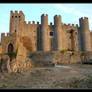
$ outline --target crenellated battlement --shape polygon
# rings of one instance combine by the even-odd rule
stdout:
[[[84,19],[88,19],[88,17],[84,17]]]
[[[51,27],[52,26],[52,22],[50,22]]]
[[[61,21],[61,16],[59,15],[55,15],[54,17],[54,21]]]
[[[19,11],[19,15],[23,15],[25,14],[21,11]]]
[[[27,24],[27,21],[24,21],[24,24]]]
[[[55,15],[54,18],[61,18],[61,15]]]
[[[48,14],[42,14],[41,16],[43,17],[44,16],[48,16]]]
[[[31,22],[30,20],[28,24],[36,24],[40,25],[39,24],[38,20],[37,23],[34,22],[36,21],[32,21],[32,23]]]
[[[28,21],[28,24],[31,24],[31,21]]]
[[[88,19],[88,17],[81,17],[80,20]]]
[[[11,15],[14,15],[14,12],[12,11],[10,11]]]
[[[38,20],[37,23],[35,23],[35,21],[30,22],[32,21],[30,21],[26,22],[28,21],[24,21],[24,24],[31,24],[35,25],[33,24],[38,25],[39,25],[39,24]]]
[[[74,27],[74,24],[72,24],[72,27]]]
[[[1,33],[1,37],[5,37],[5,33]]]
[[[1,33],[1,37],[3,37],[3,38],[11,35],[8,35],[11,33]]]
[[[15,10],[15,15],[18,15],[19,14],[18,11]]]
[[[74,24],[69,24],[71,23],[67,24],[63,24],[64,28],[76,28],[78,26]]]
[[[39,22],[37,21],[38,26],[39,24]]]
[[[62,24],[64,25],[65,28],[66,26],[66,24]]]
[[[12,33],[1,33],[1,37],[8,37],[16,35],[15,33],[10,34]]]
[[[32,21],[32,24],[35,24],[35,21]]]
[[[24,18],[25,16],[22,11],[19,11],[19,12],[15,10],[15,12],[11,11],[11,18],[22,18],[20,17]]]
[[[71,26],[70,22],[69,24],[68,22],[67,26]]]
[[[86,22],[88,22],[88,17],[82,17],[80,18],[79,19],[80,24],[81,23]]]
[[[11,10],[11,14],[25,14],[21,11],[18,12],[16,9],[14,12]]]
[[[7,33],[6,36],[10,36],[10,33]]]
[[[76,24],[77,29],[78,28],[78,24]]]

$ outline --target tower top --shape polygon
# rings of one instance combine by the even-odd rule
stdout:
[[[22,10],[18,12],[16,9],[14,13],[11,9],[11,15],[15,15],[13,14],[18,15],[23,15],[24,17],[24,12],[23,14]]]
[[[42,14],[41,17],[46,16],[48,16],[48,14]]]
[[[88,17],[82,17],[80,18],[79,19],[79,20],[83,20],[87,19],[88,21]]]

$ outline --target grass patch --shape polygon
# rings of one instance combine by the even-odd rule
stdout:
[[[15,59],[17,55],[18,51],[18,47],[16,50],[16,52],[10,52],[6,53],[9,57],[11,60]]]
[[[67,52],[67,50],[61,50],[60,52],[63,54]]]
[[[74,51],[72,49],[69,49],[65,50],[61,50],[60,53],[64,54],[68,52],[69,51]]]

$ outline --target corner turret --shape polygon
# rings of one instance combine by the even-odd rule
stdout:
[[[78,32],[80,32],[81,44],[81,50],[86,51],[91,51],[91,45],[90,36],[89,23],[88,18],[86,17],[83,18],[82,16],[79,20],[80,27],[80,31]]]

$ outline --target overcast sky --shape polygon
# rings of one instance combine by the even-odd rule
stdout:
[[[83,3],[77,4],[78,3],[74,4],[69,4],[71,3],[67,4],[69,3],[63,4],[59,3],[55,4],[56,3],[52,4],[47,4],[43,3],[41,4],[0,4],[0,35],[3,32],[7,33],[8,32],[9,32],[10,12],[11,10],[15,11],[15,10],[19,11],[22,10],[25,16],[25,19],[28,23],[28,21],[32,21],[34,20],[35,22],[39,21],[40,23],[41,17],[41,16],[44,12],[44,14],[48,14],[48,21],[49,21],[48,23],[52,22],[53,23],[54,19],[53,21],[53,17],[57,14],[58,16],[58,14],[62,16],[62,22],[66,24],[70,23],[71,24],[79,24],[79,18],[83,17],[87,17],[89,18],[89,22],[90,30],[92,30],[92,4],[81,4]]]

